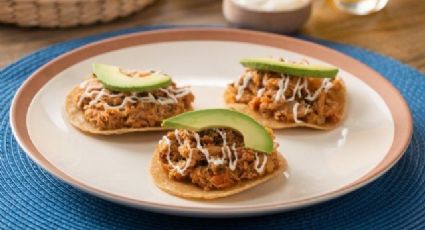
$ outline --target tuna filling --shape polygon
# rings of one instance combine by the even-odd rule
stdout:
[[[250,109],[258,112],[264,117],[287,123],[306,123],[316,125],[321,125],[338,123],[343,117],[345,92],[342,81],[338,77],[333,79],[310,78],[290,76],[281,74],[247,69],[237,82],[228,86],[225,97],[226,103],[242,103],[248,105]]]
[[[77,105],[83,112],[85,120],[101,130],[109,130],[127,128],[160,127],[162,120],[187,111],[192,110],[192,104],[194,100],[193,95],[188,87],[182,87],[178,88],[174,83],[168,87],[148,92],[136,93],[126,93],[111,91],[102,87],[102,85],[97,79],[93,78],[84,82],[80,85],[78,97],[79,99]]]
[[[230,129],[210,129],[198,132],[183,130],[175,130],[167,133],[159,143],[158,148],[160,162],[163,169],[168,175],[170,179],[180,181],[192,183],[205,190],[214,190],[227,188],[244,181],[258,178],[270,173],[279,168],[279,163],[276,150],[277,144],[275,144],[275,150],[270,154],[261,153],[244,147],[243,139],[242,135],[235,131]]]

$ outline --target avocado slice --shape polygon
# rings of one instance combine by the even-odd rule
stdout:
[[[95,63],[93,66],[93,72],[98,80],[103,84],[105,88],[116,91],[125,92],[140,92],[149,91],[169,86],[172,82],[170,76],[162,74],[154,73],[150,75],[143,77],[131,77],[122,72],[120,68],[116,66]]]
[[[245,147],[258,151],[266,153],[271,153],[273,150],[273,139],[265,128],[252,118],[242,113],[226,109],[203,109],[184,113],[167,119],[162,122],[162,126],[167,128],[186,129],[196,131],[212,128],[230,128],[239,132],[243,135]]]
[[[296,76],[301,77],[329,78],[334,78],[337,74],[339,70],[335,66],[315,65],[307,65],[287,63],[285,62],[270,58],[248,58],[241,60],[241,64],[245,67],[255,69],[262,71],[267,71],[274,72]]]

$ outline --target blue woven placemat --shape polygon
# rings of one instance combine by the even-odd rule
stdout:
[[[23,81],[35,70],[53,58],[65,52],[91,42],[122,34],[164,28],[171,26],[158,26],[129,29],[97,35],[57,44],[36,52],[0,70],[0,148],[0,229],[177,229],[291,229],[425,229],[425,107],[424,102],[425,76],[412,68],[394,60],[359,48],[311,38],[302,37],[348,54],[374,68],[393,83],[406,99],[412,111],[414,120],[414,132],[412,142],[406,153],[399,163],[378,180],[363,188],[343,197],[319,205],[290,212],[266,216],[235,219],[223,219],[219,220],[168,216],[134,209],[115,204],[84,193],[56,179],[33,163],[20,148],[12,135],[9,125],[9,107],[14,93]]]

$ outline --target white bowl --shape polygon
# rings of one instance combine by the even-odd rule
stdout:
[[[272,32],[285,33],[292,33],[301,27],[308,19],[311,13],[312,2],[311,1],[307,4],[299,8],[284,10],[270,11],[254,9],[249,8],[236,3],[232,0],[223,0],[222,10],[227,21],[232,25],[239,27],[252,29]]]

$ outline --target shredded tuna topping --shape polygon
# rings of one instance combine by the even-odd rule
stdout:
[[[255,179],[271,173],[279,167],[276,150],[277,144],[275,144],[275,149],[270,155],[245,148],[243,142],[243,137],[236,131],[229,129],[209,129],[198,132],[183,130],[176,130],[168,132],[160,141],[158,145],[159,156],[163,170],[165,170],[170,178],[175,180],[189,182],[194,184],[206,190],[223,189],[236,184],[241,181]]]
[[[315,125],[322,125],[330,123],[337,123],[342,119],[344,106],[342,99],[344,92],[342,81],[337,77],[332,79],[328,78],[313,78],[299,77],[269,72],[264,72],[246,68],[246,72],[240,77],[238,81],[228,86],[225,97],[227,103],[241,103],[246,104],[253,110],[258,112],[264,117],[287,123],[307,123]]]
[[[92,124],[96,127],[103,130],[108,130],[128,128],[159,127],[163,119],[191,110],[194,97],[189,87],[177,87],[174,83],[166,88],[162,88],[153,91],[137,93],[117,92],[106,89],[95,77],[80,83],[77,106],[83,111],[85,120]]]

